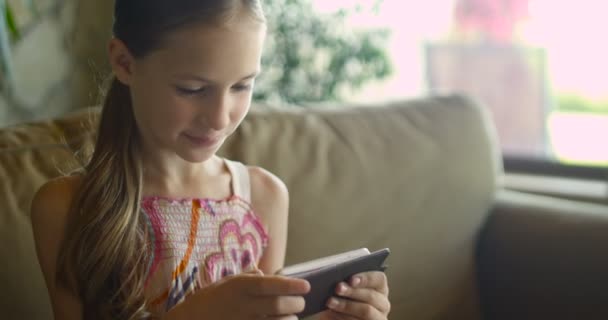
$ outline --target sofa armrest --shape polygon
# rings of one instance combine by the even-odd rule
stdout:
[[[477,251],[477,264],[482,307],[486,319],[608,319],[608,206],[598,205],[502,190],[498,195],[495,205],[480,235]]]

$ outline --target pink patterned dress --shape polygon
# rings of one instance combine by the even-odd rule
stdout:
[[[258,216],[253,212],[250,202],[250,182],[247,168],[241,163],[225,160],[226,165],[232,175],[232,196],[227,199],[217,200],[197,198],[171,199],[160,197],[143,197],[141,207],[147,218],[147,223],[153,237],[152,259],[148,267],[145,289],[146,300],[149,304],[150,311],[157,315],[161,315],[185,300],[187,296],[208,285],[229,275],[236,274],[256,268],[268,241],[268,235]]]

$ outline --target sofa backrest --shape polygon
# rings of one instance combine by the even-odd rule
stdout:
[[[459,97],[429,97],[380,105],[340,108],[282,109],[254,107],[239,129],[226,143],[220,153],[226,157],[266,168],[284,180],[290,190],[291,201],[287,264],[298,262],[359,247],[374,249],[389,247],[392,251],[387,272],[391,287],[392,319],[479,319],[479,310],[474,265],[474,242],[493,198],[497,177],[502,170],[488,118],[482,108],[469,100]],[[72,151],[92,142],[91,129],[82,123],[98,116],[98,110],[60,119],[0,129],[0,258],[3,262],[0,279],[4,287],[0,294],[4,313],[10,318],[50,319],[50,310],[46,290],[36,259],[29,220],[29,204],[36,189],[45,181],[69,169],[68,163],[75,163]]]

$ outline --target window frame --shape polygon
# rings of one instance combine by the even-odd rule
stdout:
[[[505,172],[514,173],[522,173],[534,175],[540,175],[562,177],[583,179],[608,183],[608,167],[592,166],[586,166],[571,164],[565,164],[547,159],[534,158],[509,155],[503,155],[503,163]]]

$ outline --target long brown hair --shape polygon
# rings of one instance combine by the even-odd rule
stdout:
[[[70,219],[58,260],[58,280],[64,283],[82,299],[85,319],[151,319],[144,297],[144,285],[149,258],[148,249],[150,237],[140,207],[142,188],[142,166],[138,148],[139,135],[132,107],[130,88],[112,77],[104,100],[93,154],[82,170],[81,182],[71,206]],[[247,9],[251,16],[261,22],[265,21],[259,0],[116,0],[113,31],[115,36],[124,42],[132,55],[137,59],[145,56],[162,45],[163,38],[171,32],[196,23],[219,24],[228,22],[238,10]]]

